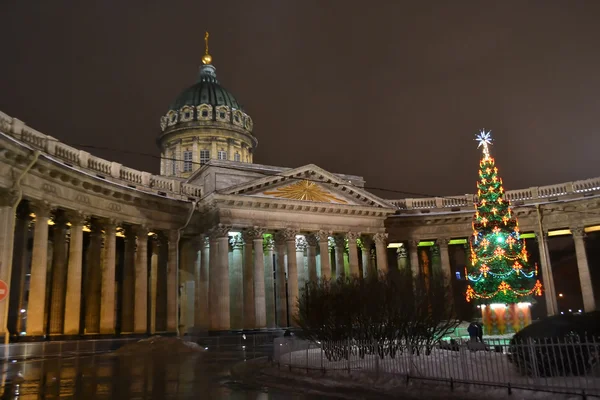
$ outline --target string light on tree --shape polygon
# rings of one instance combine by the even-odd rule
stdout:
[[[495,303],[510,304],[534,301],[532,296],[539,296],[542,292],[541,283],[536,279],[537,271],[529,266],[525,246],[519,235],[518,221],[512,214],[509,201],[503,199],[504,188],[502,179],[498,175],[498,169],[490,152],[492,137],[490,132],[482,131],[476,137],[478,148],[482,148],[477,189],[478,197],[475,203],[476,212],[473,221],[473,234],[470,239],[470,267],[467,272],[468,286],[465,294],[467,302],[473,301],[479,304],[490,304]]]

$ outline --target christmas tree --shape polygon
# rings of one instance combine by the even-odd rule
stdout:
[[[477,197],[475,205],[475,213],[472,225],[473,234],[470,238],[470,266],[465,273],[469,282],[466,292],[466,302],[474,301],[478,304],[510,304],[531,302],[534,295],[541,296],[542,286],[537,277],[537,266],[530,267],[525,243],[520,237],[518,221],[511,209],[509,202],[503,198],[504,191],[502,179],[498,175],[498,171],[494,159],[490,156],[489,147],[492,141],[490,132],[481,131],[477,136],[478,147],[482,147],[483,153],[480,163]]]

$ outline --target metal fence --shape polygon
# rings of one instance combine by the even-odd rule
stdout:
[[[279,338],[274,340],[274,361],[280,366],[310,370],[360,372],[377,376],[384,375],[401,378],[399,382],[408,382],[412,379],[422,379],[448,382],[451,388],[456,382],[507,388],[509,394],[513,388],[583,395],[600,395],[600,342],[561,341],[549,339],[512,344],[507,340],[497,339],[486,340],[482,343],[456,341],[437,344],[429,349],[412,347],[395,342],[381,344],[351,340],[325,343],[300,340],[295,338]]]

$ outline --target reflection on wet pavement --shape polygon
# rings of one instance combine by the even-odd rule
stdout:
[[[127,356],[103,355],[34,361],[8,362],[3,365],[3,378],[4,393],[1,399],[18,399],[23,400],[43,398],[48,399],[68,398],[89,400],[100,399],[258,399],[314,399],[319,397],[290,393],[278,393],[259,388],[247,387],[232,381],[228,371],[232,365],[244,359],[244,351],[222,351],[187,355],[145,355]]]

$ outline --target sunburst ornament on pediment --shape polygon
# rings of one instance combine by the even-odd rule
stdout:
[[[262,192],[265,195],[292,200],[297,200],[319,202],[338,203],[347,204],[348,202],[329,193],[313,182],[306,180],[302,180],[292,184],[280,187],[272,191]]]

